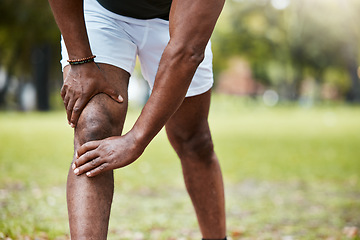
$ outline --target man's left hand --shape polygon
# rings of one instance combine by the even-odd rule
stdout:
[[[130,133],[123,136],[110,137],[102,140],[88,142],[82,145],[77,151],[77,157],[72,166],[75,175],[80,175],[85,173],[89,177],[93,177],[103,172],[127,166],[133,162],[141,155],[145,148],[140,148]]]

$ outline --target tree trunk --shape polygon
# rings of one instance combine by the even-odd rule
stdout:
[[[11,57],[10,63],[9,67],[5,68],[6,74],[4,87],[1,89],[0,90],[0,107],[2,108],[6,108],[7,106],[6,99],[6,95],[11,82],[11,79],[13,75],[14,67],[16,64],[16,59],[18,58],[19,54],[19,50],[16,50]]]
[[[34,79],[36,91],[37,103],[37,109],[41,111],[46,111],[50,110],[49,99],[49,75],[50,53],[50,47],[47,45],[43,45],[45,46],[37,47],[33,52],[32,59],[34,75]]]
[[[11,79],[11,75],[10,72],[6,71],[5,83],[2,89],[0,89],[0,108],[6,108],[6,95],[8,88],[10,84]]]
[[[359,103],[360,101],[360,82],[358,74],[358,67],[356,63],[356,61],[353,61],[347,64],[347,68],[349,72],[351,79],[351,86],[347,94],[346,99],[349,102]]]

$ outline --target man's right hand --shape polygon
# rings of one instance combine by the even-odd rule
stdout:
[[[71,127],[75,127],[82,111],[86,105],[92,97],[99,93],[104,93],[108,95],[116,101],[120,103],[123,102],[123,98],[113,85],[108,82],[106,78],[102,72],[94,62],[77,65],[70,65],[70,69],[64,81],[61,91],[61,93],[67,114],[68,121]]]
[[[72,127],[76,126],[79,116],[86,105],[93,96],[99,93],[104,93],[108,95],[120,104],[123,100],[117,87],[111,82],[107,81],[106,77],[94,62],[77,65],[71,65],[66,67],[63,71],[69,71],[64,75],[68,76],[64,80],[63,86],[61,90],[61,95],[63,99],[66,110],[69,123]],[[54,14],[55,19],[63,36],[70,59],[80,59],[87,56],[92,56],[92,55],[86,29],[83,12],[83,0],[49,0],[50,5]]]

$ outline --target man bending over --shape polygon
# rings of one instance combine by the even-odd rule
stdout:
[[[106,239],[114,186],[113,177],[113,170],[130,164],[136,160],[159,131],[165,125],[167,135],[181,162],[186,186],[195,209],[203,239],[226,239],[223,180],[217,157],[214,152],[208,121],[211,90],[213,83],[211,46],[209,40],[218,17],[223,7],[225,0],[83,0],[49,0],[56,21],[62,34],[62,64],[64,76],[64,82],[61,93],[66,110],[69,123],[74,129],[74,153],[73,162],[68,175],[67,190],[67,198],[71,239]],[[134,68],[136,56],[139,58],[143,75],[153,91],[131,131],[121,136],[127,109],[127,90],[129,77]]]

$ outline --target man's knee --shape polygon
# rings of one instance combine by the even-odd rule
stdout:
[[[190,158],[193,159],[198,159],[205,162],[213,160],[211,156],[214,154],[214,148],[213,143],[210,132],[207,126],[193,131],[188,132],[180,129],[174,130],[167,128],[167,134],[170,141],[181,160]]]
[[[103,139],[108,137],[121,134],[123,123],[125,118],[126,110],[125,102],[120,104],[116,102],[107,95],[105,94],[98,94],[92,98],[85,108],[81,114],[76,127],[75,132],[75,139],[78,144],[82,144],[88,141],[97,140]]]

